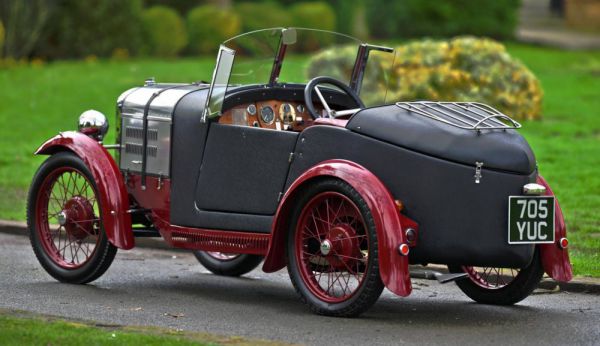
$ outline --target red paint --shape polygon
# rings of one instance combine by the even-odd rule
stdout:
[[[353,162],[345,160],[330,160],[321,163],[311,168],[304,173],[293,183],[285,194],[276,213],[272,229],[272,235],[268,253],[263,266],[264,272],[273,272],[285,267],[285,240],[288,229],[290,212],[295,205],[294,200],[302,185],[311,179],[326,176],[335,177],[345,181],[358,191],[365,200],[373,216],[376,226],[378,242],[380,273],[383,282],[389,290],[401,296],[408,296],[412,291],[408,267],[408,257],[400,255],[398,251],[398,246],[407,242],[404,231],[407,227],[403,223],[392,196],[380,180],[368,170]]]
[[[168,210],[152,210],[154,225],[155,225],[167,243],[171,246],[186,249],[228,253],[265,255],[267,251],[270,238],[270,234],[253,233],[224,230],[212,230],[179,226],[170,224]]]
[[[141,208],[150,209],[153,221],[162,236],[171,247],[226,253],[265,255],[267,251],[270,235],[226,230],[212,230],[172,225],[170,221],[170,179],[161,178],[150,176],[146,176],[146,188],[142,189],[140,174],[128,174],[127,179],[127,189]]]
[[[338,192],[327,191],[318,194],[303,206],[294,234],[295,242],[294,254],[298,270],[305,285],[311,293],[322,301],[334,304],[349,300],[360,290],[368,274],[364,273],[366,266],[361,264],[367,261],[361,250],[370,251],[370,243],[366,225],[358,207],[349,198]],[[323,250],[322,244],[330,245],[328,249]],[[353,274],[344,279],[343,273]]]
[[[557,199],[555,197],[555,243],[551,244],[540,244],[540,248],[542,264],[546,273],[555,280],[564,282],[572,280],[572,268],[569,259],[568,250],[560,248],[560,241],[562,238],[566,238],[566,227],[563,214]],[[554,196],[552,189],[541,175],[538,174],[537,183],[546,187],[546,196]]]
[[[128,191],[141,208],[162,212],[168,212],[170,209],[170,187],[171,183],[170,179],[161,178],[150,176],[146,176],[146,188],[142,189],[140,174],[128,174],[126,178],[126,186]]]
[[[66,172],[80,177],[92,186],[83,173],[70,167],[59,167],[53,171],[45,178],[37,192],[35,215],[38,235],[45,253],[57,266],[69,270],[79,268],[87,263],[94,254],[101,238],[95,230],[94,226],[100,219],[94,219],[93,203],[81,196],[74,196],[75,192],[70,184],[73,180],[69,180],[65,183],[64,179],[59,180]],[[61,212],[65,212],[66,220],[64,226],[50,225],[48,207],[54,186],[62,192],[58,195],[54,195],[53,199],[62,205]],[[82,243],[90,237],[94,238],[95,242]],[[53,221],[58,221],[56,215]],[[51,212],[56,213],[57,209]]]
[[[63,132],[44,143],[34,154],[50,155],[60,151],[68,150],[74,153],[82,159],[91,172],[97,189],[104,228],[109,241],[116,247],[124,249],[132,249],[135,243],[131,227],[131,218],[127,211],[129,207],[129,202],[127,193],[120,170],[112,157],[103,146],[93,139],[77,132]]]

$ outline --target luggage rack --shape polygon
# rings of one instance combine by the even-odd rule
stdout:
[[[478,132],[485,129],[517,129],[521,127],[521,124],[504,114],[490,106],[481,103],[471,102],[443,102],[421,101],[413,102],[397,102],[396,105],[400,108],[458,128],[469,130],[474,130]]]

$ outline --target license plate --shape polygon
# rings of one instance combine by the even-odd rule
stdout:
[[[555,205],[553,196],[509,196],[508,235],[508,244],[554,243],[554,221]]]

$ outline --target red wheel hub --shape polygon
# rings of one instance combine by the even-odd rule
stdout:
[[[307,202],[302,211],[296,227],[295,240],[295,256],[300,274],[308,290],[321,300],[330,303],[339,303],[350,299],[360,288],[365,280],[365,274],[366,264],[368,260],[369,244],[365,223],[359,209],[351,199],[339,192],[327,191],[317,195]]]
[[[344,224],[338,225],[328,231],[326,238],[321,247],[321,252],[326,258],[330,265],[337,269],[344,269],[348,266],[352,266],[354,259],[360,256],[359,244],[358,243],[356,231],[348,224]],[[330,250],[325,254],[323,244],[330,244]]]
[[[65,227],[65,229],[70,236],[78,240],[84,239],[89,235],[95,235],[93,224],[94,224],[94,212],[93,207],[89,201],[85,198],[80,196],[74,196],[66,202],[64,209],[61,216],[64,217],[64,222],[62,219],[58,221]]]

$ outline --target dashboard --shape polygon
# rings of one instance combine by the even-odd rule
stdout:
[[[313,124],[313,120],[308,111],[304,103],[291,101],[267,100],[263,101],[242,104],[235,106],[225,112],[220,116],[219,123],[246,126],[251,126],[277,130],[300,131]],[[317,112],[322,113],[323,111],[321,107],[315,106]]]

